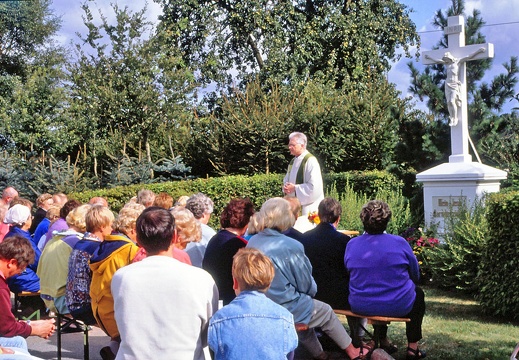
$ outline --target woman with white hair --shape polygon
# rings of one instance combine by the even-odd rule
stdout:
[[[29,240],[35,252],[35,261],[31,264],[20,274],[13,276],[8,279],[8,284],[11,291],[16,293],[24,291],[33,292],[38,292],[40,289],[40,280],[36,273],[41,253],[34,242],[29,230],[32,223],[32,216],[30,207],[18,203],[9,208],[4,218],[4,223],[9,224],[10,229],[4,238],[7,238],[15,235],[19,235]]]
[[[305,256],[303,244],[283,234],[288,229],[293,226],[294,218],[288,201],[281,198],[271,198],[264,203],[259,213],[260,221],[258,222],[260,231],[249,240],[247,247],[255,248],[261,251],[271,259],[275,268],[275,276],[270,287],[267,292],[268,297],[291,312],[294,317],[294,323],[308,324],[309,330],[300,332],[300,340],[315,359],[324,359],[328,358],[317,338],[313,328],[319,327],[344,350],[351,359],[365,359],[369,357],[367,349],[354,347],[351,339],[329,305],[320,301],[313,299],[318,289],[312,275],[312,269],[309,259]]]

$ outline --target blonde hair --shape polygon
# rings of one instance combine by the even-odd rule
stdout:
[[[260,228],[257,230],[260,231],[266,228],[274,229],[280,232],[284,232],[294,225],[295,220],[288,201],[280,197],[276,197],[268,200],[263,204],[259,212],[260,216],[259,222]]]
[[[86,205],[81,205],[73,209],[69,213],[66,217],[66,221],[69,227],[74,227],[80,232],[86,232],[86,220],[85,222],[86,215],[92,206],[92,205],[88,204],[84,204]]]
[[[51,199],[51,200],[53,199],[52,195],[48,193],[43,193],[45,194],[42,194],[37,198],[36,203],[38,207],[42,207],[47,200]]]
[[[181,206],[177,206],[172,209],[171,212],[175,220],[175,226],[177,230],[178,238],[180,244],[184,247],[190,242],[199,242],[202,236],[201,231],[201,226],[199,222],[195,218],[191,211]]]
[[[60,207],[55,205],[51,205],[47,211],[46,214],[46,218],[50,220],[51,222],[59,218],[60,216]]]
[[[100,229],[105,226],[111,225],[114,220],[114,216],[112,212],[108,208],[101,205],[93,205],[89,210],[85,216],[86,228],[87,232],[93,232]]]
[[[269,257],[263,254],[260,250],[253,248],[240,248],[233,258],[232,271],[232,275],[238,283],[241,290],[255,290],[263,292],[266,292],[270,286],[275,274],[275,270],[272,262]]]
[[[119,212],[117,217],[113,223],[113,229],[126,235],[133,229],[136,229],[136,223],[137,219],[142,212],[146,208],[141,204],[133,204],[130,206],[124,206]]]
[[[183,206],[185,207],[187,202],[190,197],[186,195],[181,195],[177,200],[175,204],[175,206]]]
[[[302,208],[301,203],[297,197],[291,196],[285,196],[284,199],[288,201],[290,205],[291,210],[295,218],[299,217]]]
[[[259,212],[255,212],[251,217],[248,224],[247,233],[248,235],[252,235],[257,234],[260,230],[258,229],[262,228],[261,223],[261,218],[259,214]]]

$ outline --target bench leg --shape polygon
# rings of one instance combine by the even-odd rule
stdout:
[[[60,314],[58,312],[57,317],[57,360],[61,360],[62,353],[61,348],[61,334],[62,336],[61,322],[62,318]]]
[[[373,334],[373,338],[375,342],[375,348],[379,348],[380,346],[380,340],[381,326],[383,325],[373,325],[374,330]]]
[[[83,340],[84,338],[84,360],[89,360],[89,326],[85,324],[84,327]]]

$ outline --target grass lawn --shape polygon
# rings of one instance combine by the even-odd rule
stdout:
[[[433,360],[488,359],[508,359],[519,339],[519,324],[510,322],[505,319],[498,319],[483,315],[482,311],[477,302],[458,293],[424,287],[426,304],[426,313],[423,325],[423,338],[420,343],[420,348],[427,351],[427,359]],[[398,352],[393,355],[397,360],[405,359],[405,323],[393,323],[389,326],[388,335],[399,348]]]

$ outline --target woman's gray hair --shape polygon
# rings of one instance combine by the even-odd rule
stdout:
[[[280,197],[276,197],[268,200],[263,204],[259,212],[258,231],[260,231],[266,228],[274,229],[280,232],[284,232],[289,229],[294,225],[295,219],[291,210],[291,207],[288,201]]]
[[[201,219],[204,215],[204,213],[211,214],[214,209],[214,205],[212,200],[206,195],[202,193],[198,193],[189,197],[186,203],[185,207],[192,212],[196,219]]]

